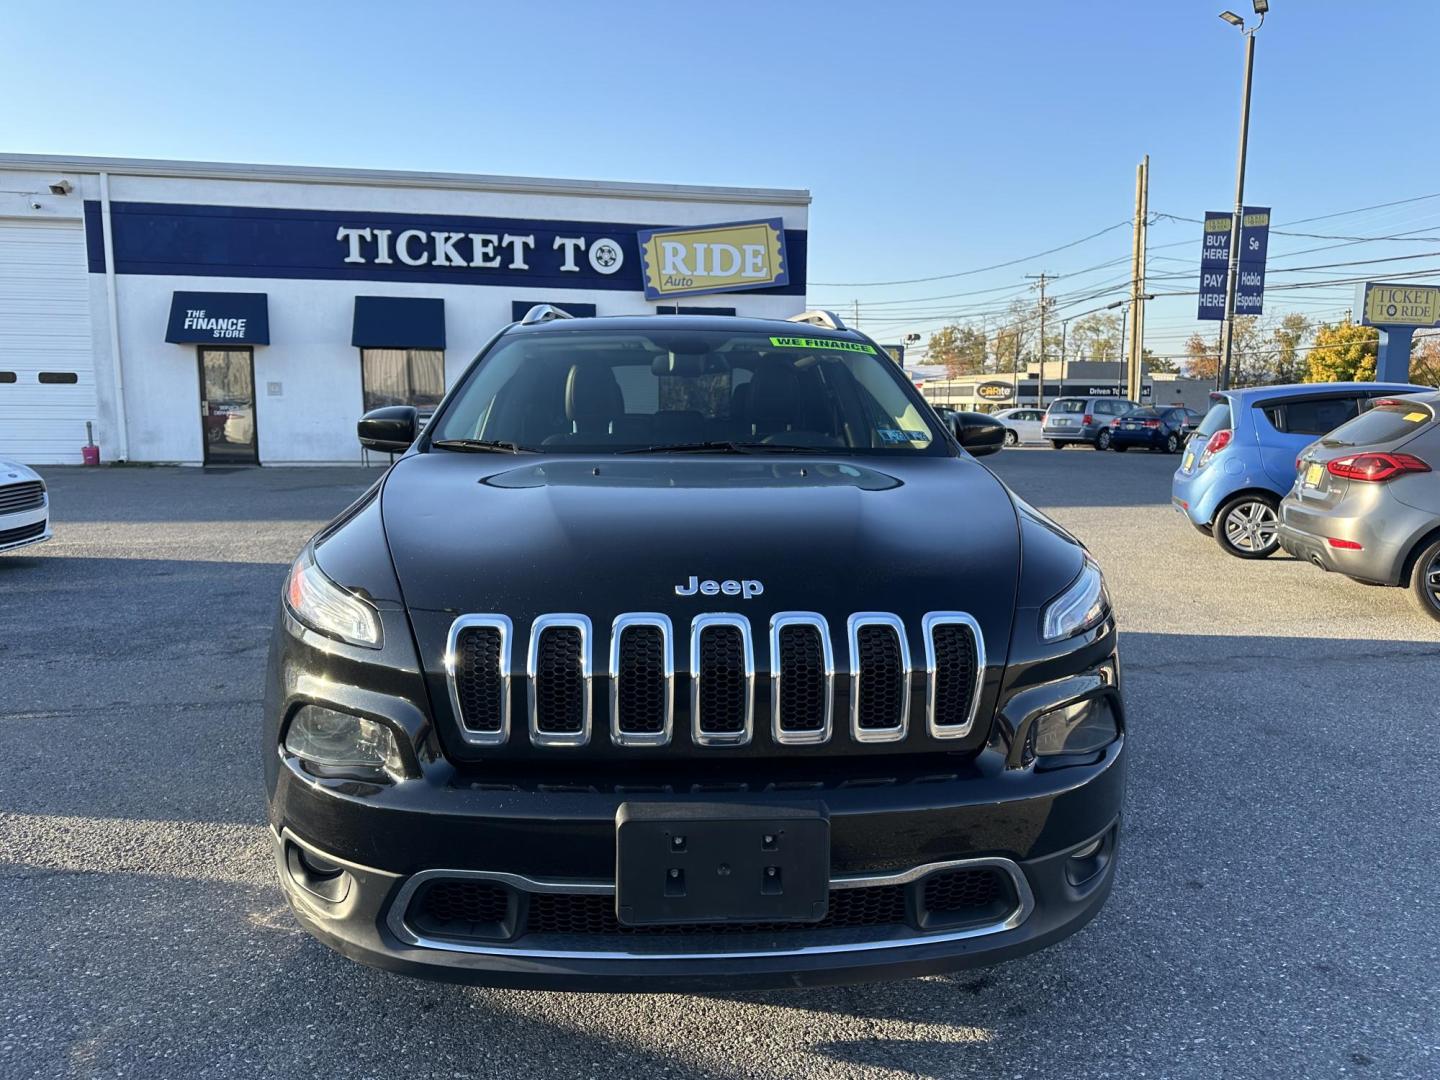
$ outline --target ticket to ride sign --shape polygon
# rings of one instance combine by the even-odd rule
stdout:
[[[1380,327],[1395,326],[1430,327],[1440,323],[1440,287],[1397,283],[1368,282],[1363,285],[1362,324]]]
[[[759,289],[790,284],[783,222],[779,218],[688,228],[647,229],[638,231],[644,275],[644,292],[648,300],[699,294]]]

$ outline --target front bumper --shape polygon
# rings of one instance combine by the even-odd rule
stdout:
[[[1008,768],[999,749],[986,749],[969,770],[827,786],[820,795],[831,820],[831,906],[837,890],[904,883],[911,917],[928,874],[963,867],[993,867],[1014,885],[1005,904],[981,921],[925,931],[922,922],[863,930],[711,935],[610,933],[565,939],[520,935],[504,942],[428,934],[410,917],[419,884],[435,878],[484,878],[524,892],[598,893],[613,908],[616,813],[628,799],[775,805],[815,803],[816,791],[761,790],[636,796],[623,790],[567,790],[548,785],[453,784],[421,779],[385,787],[314,779],[291,760],[283,764],[270,815],[278,875],[300,923],[319,940],[356,961],[411,975],[491,985],[574,990],[689,991],[830,984],[917,976],[997,962],[1033,951],[1075,932],[1096,914],[1110,891],[1115,871],[1125,766],[1124,735],[1086,762],[1053,769]],[[305,862],[343,867],[343,882],[314,880]]]
[[[52,538],[53,534],[48,521],[48,498],[40,507],[12,513],[0,514],[0,552],[43,542]]]

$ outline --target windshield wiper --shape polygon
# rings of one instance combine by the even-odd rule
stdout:
[[[727,440],[664,444],[622,449],[616,452],[622,454],[679,453],[726,453],[745,454],[788,453],[823,454],[836,452],[837,448],[821,448],[795,445],[732,441]]]
[[[507,453],[514,454],[536,452],[528,448],[510,441],[471,439],[439,439],[430,441],[431,446],[453,451]]]

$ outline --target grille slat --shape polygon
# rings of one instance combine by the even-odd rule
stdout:
[[[508,739],[510,724],[510,672],[512,625],[508,617],[497,615],[466,615],[452,623],[447,644],[446,668],[452,708],[465,741],[477,745],[500,745]]]
[[[748,621],[739,615],[714,614],[697,617],[691,624],[691,688],[692,734],[696,744],[738,746],[748,744],[752,736],[754,664]]]
[[[622,746],[661,746],[670,743],[673,723],[673,634],[669,618],[656,614],[638,614],[618,617],[612,630],[611,661],[611,740]]]
[[[43,484],[38,481],[28,481],[0,487],[0,514],[5,514],[37,509],[43,506],[45,501]]]
[[[895,741],[905,737],[908,721],[910,690],[910,668],[909,651],[903,624],[897,617],[884,613],[858,613],[850,617],[852,737],[861,742]]]
[[[969,615],[959,612],[931,612],[924,617],[924,624],[927,670],[927,729],[934,738],[958,738],[970,733],[978,707],[985,666],[983,637],[975,620]]]
[[[780,613],[771,620],[772,734],[776,742],[782,744],[821,744],[831,738],[833,707],[833,663],[827,625],[823,617],[815,613]]]
[[[538,746],[583,746],[589,742],[591,723],[591,704],[590,621],[583,615],[543,615],[532,624],[528,667],[531,741]]]

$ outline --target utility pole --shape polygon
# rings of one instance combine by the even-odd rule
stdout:
[[[1141,164],[1137,166],[1134,216],[1133,221],[1130,296],[1125,313],[1125,323],[1122,327],[1122,337],[1129,337],[1129,350],[1121,349],[1122,374],[1118,382],[1121,393],[1130,397],[1130,387],[1138,384],[1142,343],[1143,305],[1145,266],[1145,231],[1148,208],[1148,154]],[[1139,401],[1138,387],[1131,400]]]
[[[860,314],[858,297],[853,300],[853,321],[855,328],[859,328],[860,324]]]
[[[1045,391],[1044,387],[1046,358],[1045,347],[1045,325],[1047,306],[1045,289],[1047,281],[1055,279],[1043,271],[1037,275],[1025,275],[1027,279],[1038,280],[1039,298],[1039,373],[1037,393],[1038,407],[1045,408]],[[1019,401],[1019,390],[1017,384],[1016,395],[1017,405]]]
[[[1244,188],[1255,42],[1255,33],[1263,26],[1264,16],[1268,9],[1268,0],[1256,0],[1254,7],[1261,20],[1255,27],[1246,31],[1242,20],[1230,12],[1223,12],[1220,17],[1241,29],[1246,38],[1246,46],[1239,143],[1237,161],[1235,207],[1233,212],[1228,253],[1226,302],[1223,326],[1223,344],[1219,375],[1221,390],[1229,389],[1231,382],[1233,340],[1244,195]]]
[[[1142,401],[1143,378],[1145,302],[1149,297],[1146,291],[1148,244],[1148,210],[1149,158],[1147,153],[1141,163],[1136,242],[1136,279],[1132,295],[1132,314],[1131,356],[1127,370],[1126,396],[1137,403]]]

